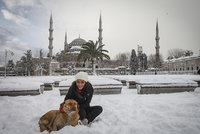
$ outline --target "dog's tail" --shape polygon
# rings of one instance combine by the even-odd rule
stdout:
[[[39,123],[40,131],[40,132],[44,132],[42,131],[47,130],[47,127],[46,127],[49,121],[45,119],[46,120],[39,120],[38,125]]]
[[[41,125],[46,125],[50,122],[46,119],[44,120],[39,120],[38,124]]]

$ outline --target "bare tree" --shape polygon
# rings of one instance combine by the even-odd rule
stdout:
[[[186,50],[184,53],[184,56],[192,56],[193,54],[194,53],[190,50]]]
[[[115,58],[117,62],[118,62],[120,66],[126,66],[130,63],[128,62],[130,59],[130,52],[124,52],[126,53],[121,53],[117,54]]]
[[[182,56],[183,56],[185,51],[181,49],[177,48],[176,49],[172,49],[168,50],[168,59],[178,58]]]
[[[44,56],[45,58],[48,52],[46,50],[42,49],[35,49],[33,52],[33,57],[36,57],[41,58],[42,55],[42,59]]]
[[[147,63],[148,64],[148,68],[156,68],[157,64],[156,66],[156,55],[154,54],[150,54],[152,55],[149,55]],[[163,62],[163,57],[160,53],[159,57],[160,59],[159,60],[161,65]]]

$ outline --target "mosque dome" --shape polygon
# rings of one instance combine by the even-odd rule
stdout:
[[[76,38],[78,39],[74,39],[70,44],[71,48],[73,46],[81,46],[87,42],[85,40],[81,38]]]
[[[83,39],[79,37],[80,38],[75,39],[69,44],[70,48],[70,50],[68,51],[76,53],[80,53],[80,52],[82,49],[82,45],[86,43],[87,42]]]

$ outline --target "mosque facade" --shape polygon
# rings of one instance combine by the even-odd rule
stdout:
[[[81,38],[79,34],[79,37],[75,39],[70,43],[67,42],[67,33],[65,33],[64,50],[63,50],[55,55],[55,56],[52,55],[53,51],[53,23],[52,14],[50,17],[49,37],[49,51],[48,56],[51,61],[50,62],[49,69],[49,73],[54,72],[59,70],[60,71],[65,73],[63,74],[71,74],[75,73],[75,69],[78,68],[80,68],[91,67],[91,63],[87,61],[85,62],[82,61],[84,60],[77,60],[78,56],[80,53],[82,49],[82,45],[88,42],[86,40]],[[99,34],[98,41],[99,41],[99,45],[100,45],[104,44],[102,42],[103,39],[102,34],[103,29],[102,28],[102,24],[101,13],[100,15],[99,22],[99,26],[98,30]],[[58,68],[52,68],[53,66],[56,67],[60,67]],[[59,64],[60,65],[55,65],[55,64]]]

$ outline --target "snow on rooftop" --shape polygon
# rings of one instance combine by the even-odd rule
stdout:
[[[73,46],[69,49],[82,49],[82,47],[80,46]]]
[[[74,51],[70,53],[74,54],[79,54],[81,52],[79,51]]]
[[[170,59],[168,60],[163,61],[168,63],[169,62],[174,62],[187,60],[194,59],[200,59],[200,55],[199,54],[195,54],[191,56],[184,56],[177,58]]]

